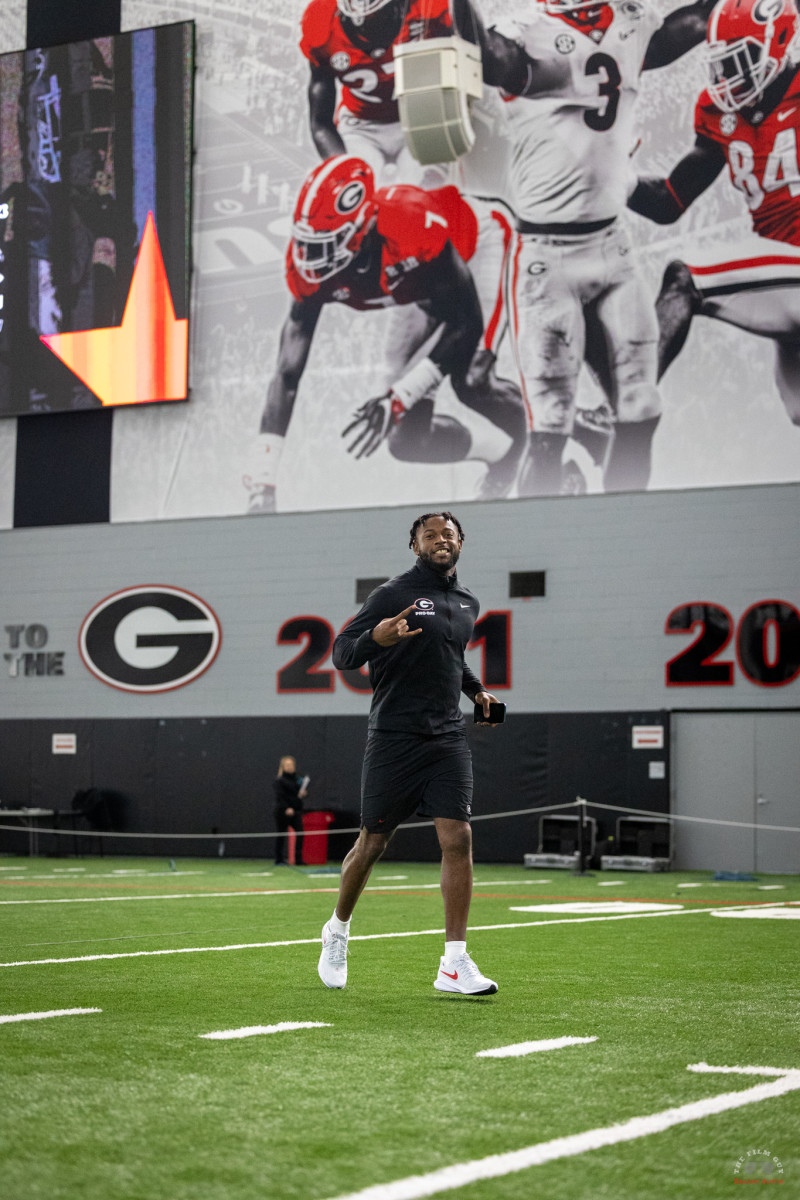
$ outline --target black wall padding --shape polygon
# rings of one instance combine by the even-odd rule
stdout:
[[[97,410],[19,417],[17,430],[14,507],[14,526],[18,528],[70,524],[105,523],[110,519],[110,486],[112,419],[112,410]]]
[[[15,474],[14,527],[108,522],[110,515],[110,480],[112,425],[112,410],[97,409],[63,414],[38,414],[18,419]],[[121,25],[121,0],[28,0],[26,45],[30,47],[59,45],[66,42],[118,33]]]
[[[149,720],[25,720],[0,722],[0,801],[9,808],[31,805],[68,811],[76,791],[89,788],[110,789],[124,795],[121,828],[134,832],[214,833],[214,838],[192,843],[176,839],[106,840],[105,853],[158,855],[163,857],[216,855],[224,833],[274,831],[272,786],[281,756],[291,753],[312,781],[306,807],[332,810],[339,828],[358,823],[361,766],[367,726],[362,716],[294,718],[197,718]],[[649,780],[647,764],[653,757],[669,762],[669,722],[667,713],[517,714],[495,730],[468,726],[475,771],[475,815],[574,801],[576,795],[600,802],[666,813],[669,808],[669,780]],[[523,853],[538,848],[538,817],[533,815],[474,822],[475,861],[521,862]],[[386,859],[435,861],[439,856],[433,827],[399,830],[387,850]],[[667,738],[664,751],[634,751],[631,746],[632,724],[664,724]],[[272,858],[272,840],[243,839],[225,842],[225,856]],[[51,737],[53,733],[77,733],[78,755],[51,755]],[[354,840],[353,835],[333,833],[329,838],[329,858],[340,861]],[[601,835],[615,831],[616,815],[590,809]],[[20,851],[20,838],[0,830],[0,851]],[[69,850],[66,842],[42,837],[42,851]]]
[[[82,0],[78,3],[73,0],[27,0],[27,47],[51,46],[88,38],[106,36],[121,32],[121,0]]]

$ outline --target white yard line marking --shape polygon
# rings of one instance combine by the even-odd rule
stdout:
[[[0,900],[0,905],[58,904],[161,900],[191,899],[242,896],[285,895],[338,893],[338,886],[325,888],[250,889],[237,891],[227,891],[145,895],[119,895],[107,896],[43,898]],[[440,889],[440,882],[428,884],[397,884],[384,887],[379,884],[372,885],[365,890],[403,890]],[[474,886],[512,886],[529,887],[530,883],[523,881],[487,881]],[[172,877],[182,872],[159,872]],[[98,878],[108,876],[85,876]],[[535,883],[551,881],[546,880]]]
[[[677,888],[697,888],[703,886],[702,883],[690,882],[677,883]]]
[[[624,886],[628,881],[599,881],[598,886],[608,887],[611,886]]]
[[[588,900],[586,901],[549,903],[519,906],[510,906],[510,911],[519,912],[543,912],[584,914],[595,913],[605,914],[618,913],[628,913],[663,912],[671,909],[678,911],[683,910],[683,905],[663,902],[610,901]]]
[[[236,1029],[219,1031],[198,1035],[201,1038],[212,1040],[228,1040],[246,1038],[254,1036],[272,1034],[303,1029],[332,1027],[330,1023],[320,1022],[307,1022],[282,1022],[272,1025],[265,1025],[246,1027]]]
[[[0,871],[5,871],[18,872],[26,870],[28,868],[25,866],[0,866]]]
[[[498,1058],[517,1057],[524,1056],[532,1053],[549,1051],[574,1045],[591,1043],[597,1040],[597,1036],[585,1037],[564,1037],[534,1041],[530,1041],[477,1052],[476,1057]]]
[[[785,890],[785,885],[759,885],[757,890]]]
[[[476,1181],[501,1177],[552,1161],[582,1154],[589,1151],[638,1139],[679,1125],[783,1095],[800,1088],[800,1070],[790,1070],[780,1078],[739,1091],[726,1093],[620,1123],[536,1144],[522,1149],[454,1165],[422,1175],[418,1175],[339,1196],[336,1200],[416,1200],[468,1185]]]
[[[207,898],[249,897],[271,895],[319,894],[321,892],[339,892],[337,888],[318,888],[312,889],[304,888],[275,890],[269,889],[249,889],[245,890],[202,893],[200,892],[186,893],[138,895],[121,895],[94,897],[71,897],[0,900],[0,905],[59,904],[161,900],[175,900]]]
[[[251,949],[275,948],[298,945],[319,945],[319,936],[312,938],[295,939],[269,942],[246,943],[207,947],[186,947],[155,950],[20,961],[0,963],[0,968],[41,965],[182,954],[233,951]],[[663,916],[698,915],[710,911],[702,909],[677,909],[666,907],[663,912],[627,913],[601,916],[558,918],[541,921],[508,923],[470,926],[470,932],[489,931],[561,925],[577,925],[602,921],[613,921],[650,918]],[[444,928],[364,935],[350,935],[350,942],[439,935],[445,934]]]
[[[119,883],[129,882],[134,884],[144,877],[174,878],[180,876],[205,874],[205,871],[165,871],[145,871],[133,873],[105,872],[99,873],[95,872],[84,874],[78,883],[91,879],[113,879]],[[61,878],[58,868],[51,872],[24,876],[24,881],[45,880],[62,883],[66,885],[72,881]],[[3,882],[9,882],[11,877],[4,877]],[[0,903],[9,903],[7,900]]]
[[[501,880],[473,881],[474,886],[518,886],[526,888],[552,882],[551,878],[527,878],[521,880],[505,881]],[[434,887],[439,885],[430,885]]]
[[[103,1010],[99,1008],[74,1008],[70,1009],[56,1010],[16,1014],[0,1016],[0,1024],[12,1023],[83,1014],[98,1013]]]

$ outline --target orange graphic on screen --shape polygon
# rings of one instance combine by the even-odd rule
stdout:
[[[188,320],[176,318],[153,216],[149,212],[122,320],[119,326],[42,336],[41,340],[95,393],[105,407],[185,398],[187,393]]]

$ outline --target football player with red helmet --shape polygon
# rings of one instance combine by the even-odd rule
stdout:
[[[392,389],[361,407],[345,431],[355,457],[372,454],[385,440],[396,459],[445,463],[477,456],[492,464],[487,487],[498,495],[511,486],[525,438],[526,418],[519,388],[486,369],[485,355],[491,353],[502,307],[507,268],[514,237],[510,214],[501,206],[467,202],[453,186],[427,191],[407,184],[377,190],[369,164],[353,156],[338,156],[317,166],[306,177],[297,200],[285,271],[293,302],[281,334],[277,368],[269,387],[250,487],[250,511],[273,511],[279,459],[319,318],[325,304],[337,302],[360,311],[418,304],[429,318],[435,338],[427,354],[395,380]],[[473,446],[471,433],[456,419],[433,414],[432,393],[447,375],[459,400],[491,421],[488,447]]]
[[[708,81],[695,109],[695,145],[666,178],[641,178],[628,202],[631,209],[660,224],[673,223],[716,180],[727,164],[731,181],[750,211],[754,235],[742,244],[724,246],[723,262],[718,248],[693,255],[691,264],[674,261],[666,269],[656,307],[660,326],[659,369],[662,375],[682,348],[695,314],[714,318],[776,341],[776,384],[792,421],[800,426],[800,290],[800,169],[798,165],[798,135],[800,131],[800,20],[795,0],[718,0],[709,20],[705,55]]]
[[[393,43],[423,36],[436,37],[453,34],[453,22],[450,0],[311,0],[303,14],[300,47],[311,68],[308,92],[311,136],[323,160],[349,152],[369,161],[379,183],[384,182],[383,171],[388,163],[397,166],[396,181],[418,182],[423,172],[406,147],[394,93]],[[470,29],[471,0],[456,0],[454,11],[461,28]]]

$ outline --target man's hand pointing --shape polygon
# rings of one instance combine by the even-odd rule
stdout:
[[[413,604],[394,617],[383,619],[372,631],[372,639],[382,647],[389,647],[407,638],[413,637],[422,632],[422,629],[409,630],[406,617],[416,609]]]

